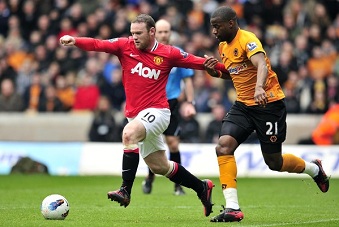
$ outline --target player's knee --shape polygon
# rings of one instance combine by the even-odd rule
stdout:
[[[234,149],[232,149],[228,146],[223,146],[219,144],[218,144],[215,149],[216,151],[217,156],[232,155],[234,154]]]
[[[133,144],[137,144],[139,141],[136,140],[136,137],[134,133],[133,135],[133,130],[128,129],[124,129],[122,136],[122,140],[123,144],[129,145]]]
[[[280,171],[282,167],[283,163],[283,159],[281,155],[281,144],[277,144],[261,143],[262,155],[263,153],[264,160],[269,169],[275,171]],[[273,153],[271,152],[274,151]]]
[[[216,151],[217,156],[232,155],[234,155],[234,153],[237,147],[238,147],[238,143],[237,143],[236,139],[228,135],[224,135],[219,138],[218,143],[215,149]]]
[[[279,162],[275,160],[266,161],[265,159],[265,162],[269,168],[270,170],[275,171],[280,171],[282,166],[282,163]]]

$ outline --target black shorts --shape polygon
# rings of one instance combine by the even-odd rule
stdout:
[[[179,136],[180,131],[179,122],[179,104],[177,99],[170,99],[168,101],[170,108],[171,113],[170,122],[168,127],[164,132],[163,134],[167,136]]]
[[[286,109],[285,105],[284,100],[280,100],[275,102],[269,103],[265,107],[257,106],[247,106],[240,102],[236,101],[224,118],[223,121],[221,130],[220,135],[229,135],[235,138],[239,144],[243,143],[252,132],[255,131],[259,140],[261,144],[268,144],[275,145],[273,144],[281,145],[285,141],[286,137]]]

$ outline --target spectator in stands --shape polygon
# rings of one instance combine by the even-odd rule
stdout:
[[[287,113],[299,113],[300,111],[300,107],[299,96],[298,91],[299,93],[298,86],[298,79],[299,81],[298,75],[296,71],[290,71],[288,74],[288,78],[283,87],[283,90],[285,94],[285,101],[286,109]]]
[[[21,18],[20,16],[20,23],[22,26],[22,35],[25,40],[28,40],[30,35],[31,31],[33,31],[36,26],[36,25],[38,18],[38,13],[37,9],[38,5],[35,4],[33,0],[25,0],[23,4],[23,14]]]
[[[293,47],[291,42],[287,41],[285,41],[282,45],[281,49],[281,53],[280,53],[278,65],[276,67],[272,67],[273,70],[277,73],[279,82],[281,86],[284,86],[284,84],[288,79],[288,74],[290,71],[297,70],[297,67],[295,59],[293,55]]]
[[[8,63],[7,59],[5,58],[0,58],[0,82],[5,79],[11,79],[15,84],[15,82],[17,78],[17,73]],[[1,45],[0,47],[1,49]]]
[[[336,52],[339,53],[339,23],[338,23],[337,27],[338,27],[337,29],[335,25],[334,27],[334,24],[329,26],[326,31],[326,39],[328,39],[333,45],[336,49]],[[338,13],[338,17],[339,19],[339,15]]]
[[[9,65],[17,72],[22,65],[26,60],[32,60],[33,62],[33,54],[29,53],[25,48],[25,43],[22,38],[18,29],[19,28],[14,28],[16,29],[10,30],[10,33],[5,42],[5,48],[7,60]]]
[[[201,71],[197,71],[195,74],[194,78],[193,76],[193,81],[195,96],[196,105],[195,106],[197,113],[205,113],[209,111],[208,101],[210,96],[210,87],[205,85],[208,83],[207,82],[206,76],[205,72]]]
[[[104,65],[103,69],[103,73],[98,76],[98,80],[97,83],[99,87],[100,91],[101,94],[107,96],[112,104],[112,108],[117,110],[121,110],[121,106],[123,102],[124,104],[125,98],[125,93],[124,88],[122,82],[122,73],[120,64],[118,58],[115,56],[109,56]]]
[[[208,123],[205,135],[205,139],[204,142],[209,143],[217,143],[219,138],[222,121],[226,113],[226,110],[224,106],[219,104],[217,104],[212,107],[212,111],[213,119]]]
[[[307,113],[318,114],[322,114],[326,112],[328,108],[328,104],[327,97],[326,84],[324,79],[318,79],[314,81],[311,89],[312,99],[312,100],[307,109]]]
[[[38,109],[39,112],[60,112],[64,111],[62,102],[60,100],[57,96],[55,87],[54,86],[50,84],[49,86],[48,84],[44,90],[44,94],[39,102]]]
[[[66,13],[67,15],[70,19],[72,23],[72,27],[77,28],[77,26],[81,23],[85,22],[86,20],[83,10],[83,5],[81,4],[77,1],[78,2],[74,2],[74,3]]]
[[[15,81],[16,83],[16,89],[19,94],[23,96],[26,89],[26,88],[30,86],[31,82],[32,75],[35,73],[35,66],[37,66],[35,63],[30,60],[25,60],[19,69],[17,73],[17,76]]]
[[[185,105],[192,105],[188,103],[186,103],[185,102],[181,104],[180,109],[180,114],[181,118],[179,122],[180,128],[181,128],[180,135],[180,141],[183,143],[199,143],[201,142],[200,129],[200,125],[195,116],[186,116],[183,112],[185,109]]]
[[[0,35],[4,36],[5,37],[7,36],[9,27],[8,24],[9,17],[11,16],[11,13],[8,7],[7,2],[6,0],[0,0]]]
[[[93,117],[88,136],[89,137],[89,141],[96,142],[118,142],[120,137],[118,125],[116,123],[111,106],[110,101],[107,96],[100,96],[97,107],[96,108],[93,112]]]
[[[327,92],[326,97],[327,95],[328,104],[330,107],[335,104],[339,103],[339,79],[338,77],[334,75],[329,75],[331,76],[327,77],[326,83],[327,87]]]
[[[23,103],[22,99],[20,95],[16,93],[14,84],[12,80],[10,79],[4,79],[1,83],[0,103],[0,112],[21,112],[23,109]]]
[[[93,79],[90,75],[86,74],[81,77],[83,78],[79,78],[80,82],[77,87],[76,93],[75,94],[75,98],[73,108],[73,110],[89,110],[91,111],[95,109],[100,95],[100,91],[98,87],[93,80]]]
[[[44,86],[41,81],[41,74],[37,72],[35,72],[31,77],[31,82],[29,86],[25,88],[25,90],[23,94],[24,104],[24,109],[27,111],[37,112],[38,110],[39,103],[41,99],[44,94]]]
[[[339,144],[339,104],[333,104],[328,110],[322,117],[320,121],[314,130],[313,130],[310,138],[302,139],[297,143],[299,144],[320,145],[332,145]]]
[[[312,55],[311,57],[308,61],[307,65],[311,78],[315,80],[319,79],[323,79],[333,73],[334,65],[337,57],[337,53],[335,47],[328,41],[330,40],[325,40],[321,42],[321,46],[315,46],[312,50]]]
[[[48,35],[52,34],[56,34],[58,30],[55,28],[54,27],[53,23],[52,23],[50,18],[49,15],[45,14],[38,16],[37,24],[35,28],[38,29],[35,31],[38,31],[40,36],[41,36],[41,40],[46,40]]]
[[[59,75],[56,79],[56,94],[59,99],[62,103],[63,107],[62,109],[65,111],[70,111],[73,107],[75,99],[75,89],[67,83],[65,76]]]
[[[308,60],[310,56],[310,54],[308,50],[308,40],[306,36],[302,34],[299,34],[294,41],[294,55],[296,60],[296,64],[298,67],[306,65]]]
[[[34,58],[36,65],[37,71],[46,71],[48,68],[51,61],[48,56],[48,52],[45,46],[46,45],[39,44],[32,49],[34,49],[33,54],[34,52]]]
[[[73,26],[73,24],[70,18],[68,17],[64,17],[66,18],[62,18],[60,24],[60,30],[57,36],[57,39],[60,39],[62,36],[67,35],[77,35],[76,30]]]
[[[300,113],[306,113],[307,111],[307,109],[310,104],[312,100],[311,89],[313,81],[312,80],[309,76],[307,68],[305,65],[298,67],[298,90],[300,105]]]
[[[320,122],[317,127],[313,130],[312,134],[312,138],[313,142],[317,145],[330,145],[339,144],[339,104],[336,104],[329,108],[329,109],[323,116]]]
[[[331,22],[330,17],[325,7],[322,3],[318,1],[315,5],[312,14],[310,14],[310,23],[312,24],[316,24],[319,26],[321,34],[325,34],[328,27],[330,26]]]

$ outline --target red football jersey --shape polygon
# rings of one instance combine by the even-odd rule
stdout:
[[[179,67],[196,69],[201,70],[205,69],[203,65],[205,59],[200,57],[195,56],[179,50],[178,48],[156,42],[151,50],[140,50],[136,48],[132,37],[127,38],[118,38],[107,40],[101,40],[90,38],[76,38],[76,46],[84,50],[89,51],[104,52],[116,55],[119,59],[122,67],[122,81],[125,89],[126,99],[125,117],[134,117],[142,110],[149,108],[169,108],[165,89],[168,77],[170,72],[173,67]],[[223,64],[218,63],[216,69],[227,72]]]

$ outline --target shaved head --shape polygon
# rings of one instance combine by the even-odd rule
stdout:
[[[239,28],[238,26],[236,13],[231,7],[227,6],[223,6],[218,8],[212,13],[210,21],[212,28],[212,32],[220,42],[227,41],[225,42],[230,43],[236,35]]]
[[[155,36],[158,41],[164,44],[169,44],[169,42],[171,34],[171,24],[167,21],[163,19],[159,19],[155,24],[156,31]]]
[[[158,20],[155,24],[156,29],[159,27],[165,27],[169,30],[171,30],[171,26],[169,22],[163,19]]]
[[[237,18],[236,12],[231,7],[227,6],[223,6],[218,8],[212,13],[211,18],[219,18],[223,21],[226,22],[230,20],[236,20]]]

